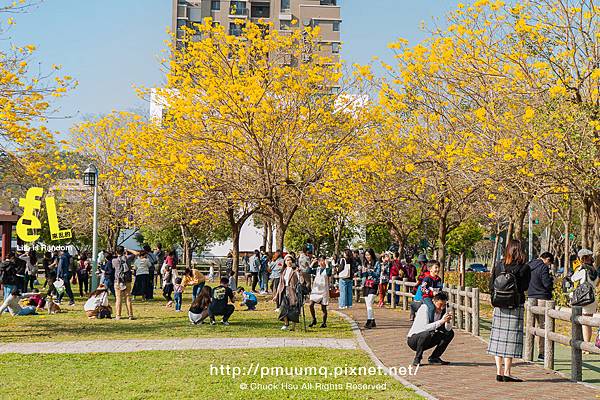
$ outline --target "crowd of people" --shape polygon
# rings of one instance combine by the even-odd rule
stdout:
[[[176,251],[164,252],[159,243],[153,252],[148,244],[138,251],[118,246],[115,252],[102,251],[97,257],[99,286],[90,293],[91,256],[84,253],[75,258],[67,251],[45,253],[41,261],[45,279],[40,292],[38,280],[38,257],[35,251],[12,253],[0,264],[0,281],[4,294],[0,314],[7,312],[14,316],[34,315],[43,310],[51,314],[59,312],[64,294],[68,296],[70,305],[74,304],[72,285],[78,284],[80,297],[88,296],[83,309],[89,318],[121,318],[123,302],[129,319],[134,319],[132,297],[138,297],[143,301],[153,300],[155,289],[161,289],[167,308],[174,307],[176,313],[183,310],[183,292],[190,287],[191,303],[188,310],[188,319],[193,325],[201,324],[208,318],[213,326],[220,315],[222,325],[228,326],[239,295],[240,305],[248,311],[256,311],[260,294],[263,300],[272,301],[283,330],[294,330],[304,312],[304,304],[309,304],[311,328],[318,325],[316,307],[320,307],[322,318],[319,328],[327,328],[328,308],[331,298],[339,298],[338,309],[352,309],[355,289],[362,290],[366,312],[365,330],[376,328],[375,308],[392,302],[391,285],[403,279],[415,282],[410,317],[412,324],[407,336],[407,346],[415,352],[413,365],[420,365],[425,351],[434,348],[428,359],[429,364],[448,365],[441,357],[453,339],[452,312],[447,312],[448,295],[444,291],[440,263],[421,254],[413,265],[411,258],[401,259],[399,253],[385,252],[377,256],[373,249],[355,250],[346,249],[340,257],[315,256],[308,245],[299,254],[276,251],[270,256],[263,247],[242,258],[241,269],[245,276],[247,289],[239,285],[231,263],[227,263],[227,271],[214,288],[208,285],[215,278],[212,268],[207,277],[197,268],[179,268]],[[547,251],[528,263],[520,240],[509,240],[502,259],[491,269],[489,289],[493,311],[491,331],[487,352],[495,357],[497,382],[521,382],[511,374],[513,358],[523,358],[524,304],[527,298],[550,301],[553,297],[554,285],[553,268],[554,256]],[[596,289],[600,276],[593,264],[593,251],[581,248],[570,275],[564,279],[564,289],[568,291],[573,306],[581,306],[583,315],[590,316],[597,310]],[[592,327],[583,326],[584,341],[590,342],[592,335]],[[543,341],[538,341],[539,359],[544,355]],[[543,329],[544,320],[536,317],[535,325]],[[109,300],[111,294],[114,298],[114,311]]]

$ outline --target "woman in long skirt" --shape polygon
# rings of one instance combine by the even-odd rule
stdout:
[[[525,292],[528,288],[531,274],[530,268],[526,263],[526,258],[523,251],[521,242],[517,240],[509,240],[504,257],[493,269],[490,282],[490,293],[494,294],[494,283],[497,277],[504,273],[513,274],[515,278],[519,298],[512,307],[494,307],[490,340],[487,351],[489,355],[494,355],[497,369],[496,380],[500,382],[521,382],[522,380],[511,376],[512,358],[521,358],[523,351],[523,328]]]
[[[297,293],[298,285],[301,285],[303,281],[302,274],[300,274],[293,256],[288,254],[284,260],[284,265],[275,296],[273,300],[278,301],[280,311],[279,318],[284,324],[281,329],[284,330],[295,330],[295,324],[299,322],[300,312],[299,301]],[[290,322],[292,322],[292,328],[289,327]]]

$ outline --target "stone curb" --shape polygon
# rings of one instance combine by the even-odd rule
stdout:
[[[366,352],[374,363],[385,371],[388,375],[395,379],[406,387],[413,389],[418,395],[430,400],[438,400],[438,399],[400,376],[395,374],[388,374],[389,369],[379,359],[368,345],[365,340],[356,321],[349,316],[336,310],[329,310],[331,311],[345,320],[351,325],[352,330],[361,349]]]
[[[88,341],[44,342],[18,343],[0,343],[0,354],[81,354],[104,353],[124,353],[144,351],[202,350],[229,348],[229,349],[250,348],[296,347],[301,348],[326,348],[346,350],[358,350],[357,342],[353,339],[319,338],[311,338],[307,340],[303,338],[273,337],[271,338],[207,338],[193,339],[189,338],[154,340],[122,340]]]

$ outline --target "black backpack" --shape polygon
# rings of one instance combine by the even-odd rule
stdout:
[[[500,270],[493,283],[493,290],[491,302],[494,307],[505,308],[513,308],[520,304],[520,296],[517,285],[517,279],[513,273],[506,271],[505,267],[503,263],[499,263],[497,266]]]
[[[16,284],[16,264],[12,261],[8,260],[0,263],[0,283],[7,285],[12,285]]]

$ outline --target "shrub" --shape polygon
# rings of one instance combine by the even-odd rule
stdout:
[[[465,277],[465,286],[470,287],[479,288],[480,293],[489,293],[489,281],[491,277],[491,273],[487,272],[480,273],[478,272],[466,272]],[[444,274],[444,283],[451,285],[459,285],[459,273],[456,271],[446,271]]]

